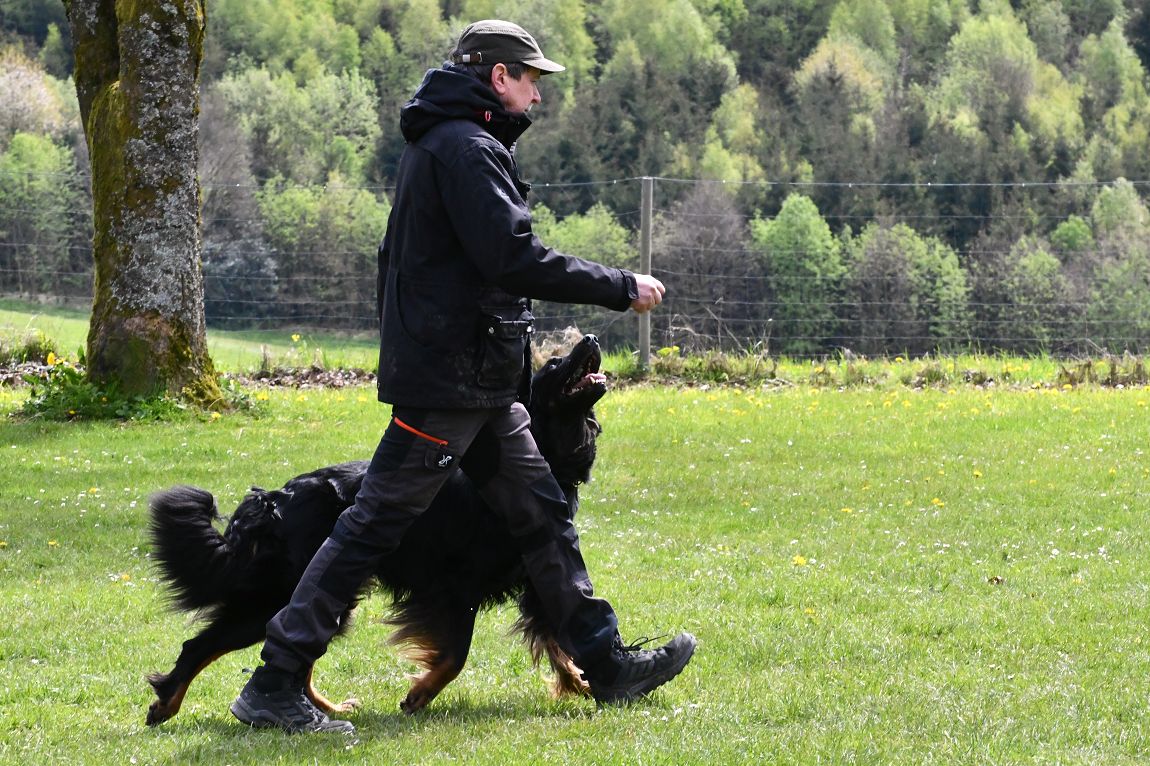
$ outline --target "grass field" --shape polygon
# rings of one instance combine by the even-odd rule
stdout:
[[[0,763],[180,764],[351,763],[585,764],[1137,764],[1150,757],[1148,597],[1150,465],[1146,442],[1150,390],[1143,388],[824,388],[794,385],[769,388],[635,386],[610,393],[598,410],[604,429],[595,481],[585,487],[579,525],[596,588],[616,605],[626,639],[686,629],[699,636],[699,654],[679,679],[640,705],[601,709],[586,701],[551,702],[523,650],[505,636],[514,616],[508,608],[482,617],[468,668],[424,714],[407,718],[398,709],[411,668],[387,646],[383,599],[368,600],[350,637],[338,642],[319,666],[320,686],[333,698],[360,697],[356,741],[246,731],[226,711],[258,656],[255,648],[220,660],[193,686],[180,716],[155,730],[144,726],[149,670],[167,670],[194,625],[167,610],[148,558],[145,505],[150,491],[185,481],[212,489],[227,514],[250,485],[272,486],[321,464],[371,455],[387,414],[369,389],[268,392],[264,413],[159,423],[58,423],[1,420],[0,527]],[[0,412],[17,409],[22,392],[0,389]]]
[[[255,649],[225,658],[197,681],[180,716],[156,730],[143,726],[148,670],[166,670],[194,626],[166,609],[148,560],[145,507],[149,492],[182,481],[209,487],[228,513],[251,483],[270,486],[317,465],[371,454],[386,414],[370,390],[262,392],[264,413],[151,424],[0,422],[0,448],[10,469],[0,476],[0,761],[46,763],[541,763],[1141,763],[1148,753],[1147,539],[1140,522],[1150,489],[1150,461],[1144,451],[1150,389],[1059,385],[1098,372],[1043,358],[784,362],[764,388],[639,386],[612,393],[599,411],[606,428],[595,482],[586,487],[579,524],[596,586],[616,604],[627,638],[688,628],[701,638],[699,655],[680,679],[645,703],[620,710],[548,699],[524,652],[504,635],[514,615],[505,609],[484,617],[466,673],[424,714],[411,719],[397,712],[411,668],[384,644],[386,604],[373,599],[362,608],[358,629],[321,663],[321,684],[334,698],[353,694],[365,701],[355,742],[245,731],[225,710],[257,658]],[[246,371],[268,364],[372,367],[375,340],[212,331],[209,342],[219,370]],[[86,314],[0,301],[0,336],[45,332],[66,356],[84,345]],[[656,373],[723,379],[732,360],[656,358]],[[0,389],[0,414],[17,410],[25,391]],[[1011,385],[982,389],[958,383],[973,373]],[[631,360],[625,354],[608,360],[609,368],[627,375]]]
[[[218,370],[233,372],[257,370],[267,362],[277,365],[305,366],[316,362],[324,366],[375,369],[378,355],[378,339],[374,334],[336,337],[329,335],[318,336],[309,332],[294,333],[287,330],[224,331],[212,329],[208,335],[209,352]],[[20,301],[0,299],[0,338],[20,338],[40,331],[55,341],[60,354],[74,361],[86,344],[89,316],[87,312],[51,307],[39,307]]]

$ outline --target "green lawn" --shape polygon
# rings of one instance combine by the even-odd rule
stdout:
[[[312,331],[270,330],[228,331],[211,328],[208,332],[209,351],[217,369],[221,371],[237,372],[257,370],[264,365],[306,366],[315,363],[328,367],[376,368],[378,353],[378,338],[373,334],[352,336],[317,333]],[[88,329],[89,313],[55,307],[38,307],[24,302],[0,299],[0,338],[18,339],[38,331],[53,339],[61,355],[74,361],[85,346]]]
[[[610,393],[598,411],[604,427],[595,481],[585,487],[579,525],[596,589],[616,605],[626,639],[686,629],[700,637],[698,655],[680,678],[640,705],[599,710],[589,701],[551,702],[521,647],[505,636],[514,611],[502,609],[481,617],[472,658],[463,674],[424,714],[407,718],[398,709],[411,668],[385,643],[384,599],[368,600],[352,635],[338,642],[319,666],[319,684],[332,698],[360,697],[357,740],[248,731],[226,712],[258,655],[255,648],[221,659],[192,688],[180,716],[154,730],[143,725],[150,694],[144,674],[168,669],[193,624],[168,610],[148,560],[145,509],[149,492],[183,481],[212,489],[227,514],[250,485],[272,486],[323,463],[370,456],[387,414],[370,389],[268,392],[264,415],[192,418],[176,423],[84,423],[0,422],[0,499],[0,762],[49,764],[481,763],[486,764],[1007,764],[1137,764],[1150,758],[1148,596],[1150,464],[1146,441],[1150,389],[858,388],[842,391],[796,385],[765,389],[635,387]],[[22,392],[0,390],[0,412],[17,409]]]

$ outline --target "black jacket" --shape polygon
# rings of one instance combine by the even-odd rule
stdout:
[[[379,251],[379,294],[381,334],[378,392],[381,402],[429,408],[505,407],[521,395],[529,372],[527,351],[531,329],[530,298],[599,305],[625,311],[636,296],[635,277],[629,272],[564,255],[544,246],[533,233],[525,197],[529,187],[520,180],[510,147],[530,124],[528,116],[506,113],[494,93],[466,68],[449,64],[428,72],[413,98],[401,111],[401,129],[407,142],[399,164],[395,197],[386,235]]]

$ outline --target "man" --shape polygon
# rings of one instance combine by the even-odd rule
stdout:
[[[678,675],[693,654],[696,639],[685,632],[655,651],[623,646],[611,605],[594,596],[563,495],[532,438],[523,401],[529,381],[528,348],[532,324],[528,298],[597,304],[617,310],[648,311],[660,302],[665,288],[657,279],[566,256],[543,246],[535,236],[511,148],[530,122],[526,112],[539,101],[538,77],[565,69],[544,57],[534,38],[514,23],[492,20],[472,24],[462,33],[450,62],[429,73],[400,116],[407,144],[399,165],[394,205],[379,256],[380,355],[379,400],[394,405],[391,418],[353,506],[346,510],[300,580],[290,603],[268,625],[263,661],[230,709],[242,722],[292,731],[355,731],[350,722],[328,719],[304,695],[305,675],[338,629],[338,617],[382,558],[397,547],[408,526],[425,509],[474,441],[484,453],[482,476],[463,465],[490,506],[504,515],[520,548],[529,578],[549,611],[547,618],[561,647],[577,661],[597,701],[616,702],[639,698]]]

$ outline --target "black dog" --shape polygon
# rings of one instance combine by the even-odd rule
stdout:
[[[238,506],[221,536],[212,521],[219,518],[212,494],[187,485],[159,493],[150,499],[152,552],[177,609],[199,612],[208,625],[184,644],[172,671],[148,676],[157,696],[148,709],[147,723],[154,726],[176,715],[193,678],[220,656],[263,640],[267,621],[286,604],[309,561],[327,537],[340,513],[353,502],[368,463],[352,462],[323,468],[290,480],[280,491],[252,490]],[[390,639],[425,668],[400,706],[410,714],[424,707],[461,671],[469,651],[477,610],[518,597],[521,616],[514,627],[522,634],[537,664],[545,654],[555,672],[554,694],[587,694],[587,685],[574,663],[558,646],[544,623],[538,597],[528,585],[520,557],[504,522],[482,502],[470,478],[484,473],[483,460],[492,453],[477,442],[428,510],[410,527],[399,549],[382,563],[374,578],[395,599],[390,623],[398,627]],[[577,510],[577,485],[589,479],[599,427],[591,408],[606,392],[598,340],[589,334],[565,357],[552,358],[533,378],[530,411],[535,439],[567,496],[572,518]],[[325,712],[347,712],[356,702],[334,704],[316,691],[309,671],[306,693]],[[351,606],[341,619],[341,632],[347,627]]]

